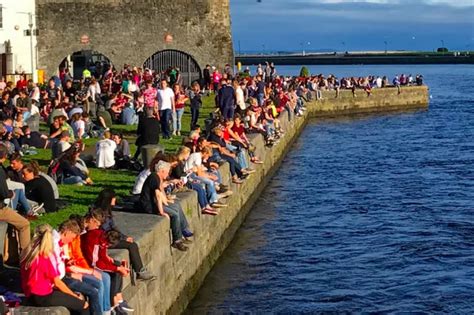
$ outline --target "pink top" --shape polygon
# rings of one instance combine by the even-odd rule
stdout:
[[[145,106],[148,107],[154,107],[154,103],[157,96],[157,91],[155,88],[151,87],[144,90],[143,94],[145,102]]]
[[[22,287],[26,297],[28,297],[33,294],[40,296],[45,296],[50,294],[53,292],[54,280],[57,276],[58,278],[60,274],[56,266],[55,259],[53,255],[46,257],[42,256],[38,256],[32,263],[29,269],[25,269],[25,267],[21,265],[21,281]]]

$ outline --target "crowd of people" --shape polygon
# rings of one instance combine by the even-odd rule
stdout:
[[[160,73],[125,65],[121,71],[110,67],[94,75],[86,69],[79,83],[73,80],[67,69],[52,77],[44,87],[23,76],[16,84],[0,80],[0,164],[0,201],[0,221],[5,221],[17,228],[19,239],[21,281],[27,304],[35,306],[64,306],[76,314],[124,314],[134,310],[122,297],[122,278],[131,275],[146,282],[155,278],[144,266],[137,245],[131,237],[120,232],[113,219],[115,210],[158,215],[169,219],[172,238],[171,247],[185,252],[192,243],[193,233],[176,194],[185,188],[196,192],[202,214],[216,216],[227,207],[226,198],[233,194],[232,185],[241,185],[261,162],[250,134],[262,134],[266,146],[272,147],[285,132],[281,126],[281,112],[289,113],[284,119],[294,120],[306,111],[305,102],[322,98],[325,91],[345,89],[370,93],[371,89],[389,86],[388,78],[375,76],[339,79],[334,76],[287,77],[278,75],[273,64],[268,64],[252,74],[249,69],[235,75],[228,64],[221,73],[216,67],[206,66],[202,80],[195,81],[188,87],[183,87],[176,67]],[[138,173],[131,195],[123,197],[123,204],[118,205],[114,190],[104,189],[84,217],[73,215],[56,229],[46,224],[37,226],[31,239],[29,220],[41,214],[58,211],[62,206],[57,185],[94,185],[89,167],[108,169],[128,169]],[[173,154],[158,152],[149,165],[141,166],[139,159],[142,146],[159,143],[160,138],[182,137],[182,146]],[[46,172],[42,172],[37,162],[23,163],[23,154],[35,154],[34,149],[51,149],[51,162]],[[129,144],[122,134],[111,130],[113,124],[136,125],[136,151],[133,156]],[[203,129],[198,123],[204,95],[214,98],[216,108]],[[392,81],[392,86],[422,84],[423,77],[401,76]],[[109,256],[108,249],[128,249],[131,261],[118,261]],[[98,138],[92,158],[86,154],[83,139]],[[191,112],[190,133],[183,132],[182,117],[185,110]],[[223,182],[222,164],[229,165],[231,183]],[[39,127],[43,123],[49,127],[49,133],[41,133]],[[8,159],[9,167],[2,166]]]

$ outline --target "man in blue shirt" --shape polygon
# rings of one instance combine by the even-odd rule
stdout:
[[[229,120],[233,119],[235,107],[235,93],[233,87],[229,86],[227,80],[223,78],[221,81],[222,86],[218,93],[218,104],[222,115],[224,119]]]

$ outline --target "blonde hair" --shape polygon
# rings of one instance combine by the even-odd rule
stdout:
[[[53,253],[54,247],[53,235],[53,231],[52,227],[48,224],[42,224],[36,227],[34,235],[28,247],[23,252],[21,256],[21,263],[26,267],[24,268],[29,269],[34,260],[39,256],[46,257]]]
[[[186,155],[191,153],[191,149],[190,148],[185,146],[181,146],[177,151],[176,157],[177,155],[178,160],[182,160],[180,159],[182,158]]]

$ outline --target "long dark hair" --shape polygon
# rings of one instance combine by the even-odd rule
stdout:
[[[94,204],[95,207],[98,208],[103,209],[104,213],[104,215],[108,217],[112,217],[112,207],[111,203],[112,199],[116,197],[116,194],[114,190],[110,188],[104,188],[99,194]]]

